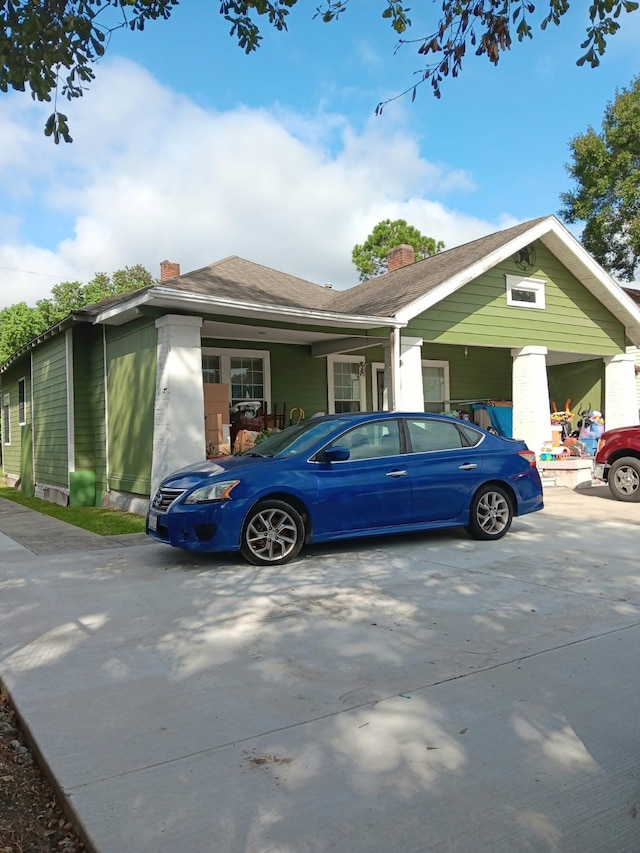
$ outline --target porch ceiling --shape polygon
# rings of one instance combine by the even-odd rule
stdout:
[[[235,340],[270,343],[282,343],[302,345],[310,345],[343,339],[348,342],[353,339],[351,334],[342,336],[333,331],[329,334],[318,331],[257,326],[247,324],[219,322],[212,320],[204,320],[201,330],[201,337],[223,340]]]
[[[548,351],[546,358],[546,362],[548,366],[584,362],[592,360],[601,360],[605,356],[599,355],[588,355],[568,352],[554,351]]]

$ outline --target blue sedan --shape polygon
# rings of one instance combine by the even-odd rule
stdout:
[[[294,558],[305,543],[463,526],[477,539],[495,540],[508,532],[513,517],[543,509],[542,488],[534,453],[521,441],[502,438],[470,423],[449,417],[419,413],[376,412],[325,416],[304,421],[273,435],[243,454],[194,464],[164,478],[149,505],[146,532],[157,541],[197,552],[238,551],[255,565],[277,565]]]

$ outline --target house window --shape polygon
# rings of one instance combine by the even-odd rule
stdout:
[[[202,354],[203,383],[208,384],[228,384],[230,389],[230,403],[233,405],[244,400],[259,400],[269,405],[271,396],[270,379],[270,355],[268,351],[246,350],[231,350],[203,347]]]
[[[422,373],[424,404],[424,411],[434,413],[440,413],[447,410],[450,406],[449,377],[449,363],[446,361],[422,360]]]
[[[365,362],[364,357],[348,356],[328,356],[328,399],[329,413],[357,412],[366,410],[366,395]]]
[[[18,419],[19,425],[24,425],[26,422],[26,382],[24,378],[18,379]]]
[[[10,445],[10,394],[6,392],[3,396],[2,439],[5,445]]]
[[[230,358],[230,379],[232,404],[245,400],[264,400],[264,376],[263,359],[238,356]]]
[[[545,309],[545,289],[546,281],[534,278],[525,278],[520,276],[506,275],[506,283],[507,305],[511,306],[540,309]]]
[[[222,380],[221,379],[220,356],[203,353],[202,356],[202,362],[203,382],[206,384],[220,384]]]

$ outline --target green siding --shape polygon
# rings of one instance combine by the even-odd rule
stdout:
[[[108,484],[110,488],[130,493],[146,495],[150,494],[151,480],[157,354],[157,332],[154,321],[145,319],[130,323],[123,327],[107,327],[107,401],[108,423]]]
[[[94,418],[91,403],[91,387],[90,383],[91,369],[91,337],[92,327],[82,327],[74,328],[73,339],[74,413],[74,433],[75,469],[92,469],[94,464],[93,447],[93,440]]]
[[[63,334],[44,342],[32,351],[33,379],[33,437],[35,462],[34,469],[35,482],[68,488],[68,439],[66,349],[66,336]]]
[[[96,505],[101,505],[103,496],[107,488],[107,458],[106,437],[107,433],[106,414],[105,368],[103,327],[96,329],[90,353],[90,360],[91,368],[89,380],[91,388],[90,395],[90,404],[93,414],[93,435],[92,433],[96,497]]]
[[[505,274],[523,275],[512,262],[506,262],[485,273],[410,322],[403,334],[422,337],[427,341],[486,346],[519,347],[530,345],[543,345],[552,350],[589,354],[612,355],[625,351],[625,327],[540,243],[536,243],[536,268],[525,276],[546,280],[546,305],[545,310],[507,306]]]
[[[272,344],[269,348],[271,356],[272,401],[280,405],[286,403],[286,415],[294,408],[302,408],[307,417],[319,411],[327,412],[327,358],[315,358],[310,355],[310,347],[279,344]]]
[[[570,410],[576,414],[586,409],[604,411],[604,384],[605,366],[601,359],[581,362],[561,365],[549,366],[547,370],[550,396],[551,401],[555,402],[557,410],[563,411],[567,400],[570,400]]]
[[[103,342],[103,328],[85,325],[74,328],[73,360],[74,368],[74,384],[75,470],[78,474],[82,473],[82,500],[86,503],[89,499],[89,489],[85,486],[88,479],[95,483],[95,493],[89,505],[101,505],[106,485],[106,439]],[[75,505],[79,505],[76,498],[72,496]]]
[[[30,356],[26,356],[13,365],[1,377],[0,405],[4,403],[4,396],[7,392],[10,396],[10,444],[4,444],[6,436],[2,436],[2,449],[3,469],[4,473],[18,477],[22,475],[22,430],[19,422],[18,399],[18,383],[20,379],[25,378],[25,418],[26,424],[30,424],[32,419],[31,408]]]
[[[20,486],[22,493],[32,498],[35,492],[33,470],[33,460],[32,425],[28,423],[20,426],[20,433],[21,465],[20,472],[21,482]]]
[[[469,346],[465,347],[443,346],[425,344],[422,349],[422,359],[449,361],[450,395],[452,401],[485,400],[489,399],[502,400],[512,400],[512,361],[510,350]]]

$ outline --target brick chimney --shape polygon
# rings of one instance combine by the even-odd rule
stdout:
[[[413,247],[407,244],[400,244],[389,251],[387,258],[387,267],[389,273],[401,268],[415,263],[415,253]]]
[[[160,280],[164,281],[174,277],[180,276],[180,264],[172,262],[168,260],[165,260],[160,263]]]

